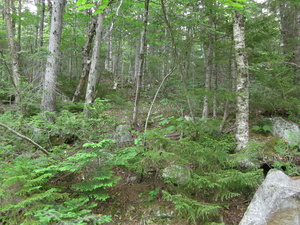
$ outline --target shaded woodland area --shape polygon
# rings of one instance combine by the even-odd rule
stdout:
[[[79,0],[75,1],[59,0],[0,0],[2,13],[0,39],[0,167],[0,224],[238,224],[257,187],[262,181],[267,170],[271,168],[283,169],[289,176],[299,175],[299,144],[291,144],[270,134],[271,127],[266,118],[281,117],[296,124],[300,123],[300,5],[299,0],[222,0],[218,1],[206,0]]]

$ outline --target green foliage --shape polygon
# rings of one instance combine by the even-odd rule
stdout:
[[[159,193],[159,189],[157,188],[155,189],[150,191],[149,193],[148,200],[149,202],[155,200],[155,196]]]
[[[201,219],[201,224],[205,224],[207,222],[211,221],[212,218],[218,216],[218,211],[219,213],[220,206],[219,206],[215,204],[207,204],[209,203],[204,204],[192,199],[187,196],[184,196],[180,194],[177,194],[173,195],[165,191],[163,191],[164,198],[169,201],[170,201],[174,204],[177,211],[178,211],[179,215],[184,215],[187,219],[187,220],[193,224],[198,224],[199,219]]]
[[[262,132],[266,133],[271,131],[271,127],[268,125],[263,125],[262,127],[258,125],[253,125],[252,128],[253,130],[258,131],[264,131]]]
[[[154,119],[159,120],[158,127],[148,131],[142,139],[147,143],[146,147],[142,146],[135,146],[118,150],[115,152],[114,161],[116,165],[121,165],[137,171],[162,170],[169,165],[177,165],[186,169],[189,176],[187,184],[178,184],[174,187],[170,187],[169,191],[163,192],[165,199],[172,202],[179,214],[184,216],[193,224],[202,224],[216,222],[220,222],[219,213],[223,203],[231,198],[244,194],[246,195],[252,193],[254,186],[262,179],[262,174],[259,170],[254,168],[243,171],[239,171],[239,154],[232,154],[235,147],[234,137],[230,134],[225,134],[218,132],[218,125],[219,121],[215,119],[202,119],[196,118],[196,122],[188,121],[181,117],[179,118],[173,117],[165,118],[158,116]],[[153,200],[159,190],[153,190],[149,192],[148,201]],[[174,140],[167,135],[173,132],[179,134],[179,139]],[[165,182],[171,184],[177,181],[165,177]],[[195,193],[192,198],[190,193]]]
[[[275,152],[278,153],[277,161],[276,159],[275,162],[274,167],[278,169],[284,169],[285,173],[289,175],[299,175],[300,171],[298,159],[300,155],[299,151],[300,147],[300,146],[299,142],[293,143],[288,143],[288,142],[281,139],[280,138],[277,142],[276,146],[274,148]]]
[[[109,100],[105,99],[106,100],[99,99],[101,98],[96,98],[93,103],[86,106],[91,114],[91,116],[95,118],[99,118],[105,110],[109,109],[111,106],[109,102]]]
[[[38,220],[41,224],[73,224],[80,225],[93,223],[91,224],[102,224],[111,221],[111,217],[104,215],[96,215],[91,213],[91,208],[97,205],[93,204],[90,204],[86,198],[76,198],[74,199],[70,199],[64,202],[63,204],[47,206],[42,209],[35,212],[34,215]]]
[[[99,134],[98,127],[104,126],[101,132],[105,132],[105,126],[109,126],[111,119],[107,116],[99,115],[97,119],[84,119],[83,115],[69,112],[65,110],[56,119],[54,123],[50,123],[43,117],[39,114],[28,119],[23,117],[17,113],[8,112],[4,114],[0,115],[0,120],[8,120],[7,124],[17,130],[22,128],[21,133],[26,133],[31,134],[33,128],[37,129],[38,134],[34,134],[34,138],[40,143],[47,143],[47,139],[52,135],[57,135],[61,137],[65,137],[69,134],[77,135],[84,139],[98,139],[98,143],[86,143],[80,149],[78,145],[75,153],[67,144],[61,143],[56,147],[51,149],[51,156],[47,157],[38,155],[32,147],[16,136],[11,137],[4,131],[1,136],[2,143],[0,154],[2,160],[0,164],[0,168],[2,172],[0,175],[0,199],[1,203],[0,220],[5,223],[14,224],[87,224],[91,223],[100,224],[112,220],[109,216],[101,216],[92,214],[91,209],[97,206],[96,200],[103,201],[109,197],[105,190],[110,187],[116,184],[118,178],[114,176],[110,168],[112,157],[109,146],[115,142],[106,138],[99,142],[99,137],[108,136]],[[16,138],[15,146],[7,144],[8,143]],[[97,135],[91,133],[94,126],[97,131]],[[23,144],[26,151],[20,151],[19,149]],[[100,105],[97,109],[103,109],[104,105]]]
[[[61,222],[66,221],[73,224],[87,224],[86,221],[94,221],[95,224],[100,224],[108,221],[109,217],[100,217],[91,214],[90,208],[97,206],[97,203],[90,204],[90,200],[104,200],[108,198],[105,189],[114,185],[118,179],[114,177],[109,169],[108,162],[109,159],[97,162],[101,156],[102,160],[106,156],[102,151],[97,149],[97,153],[89,152],[81,152],[73,156],[67,157],[63,160],[41,158],[33,159],[21,156],[15,159],[13,164],[2,163],[1,166],[6,168],[5,172],[1,176],[1,200],[3,204],[1,217],[3,221],[12,222],[12,218],[7,213],[11,215],[16,214],[22,210],[24,214],[24,223],[38,220],[37,224],[43,224],[46,220],[49,222]],[[66,190],[66,184],[54,181],[61,177],[70,177],[69,185],[73,189],[72,193]],[[90,168],[94,163],[97,167]],[[97,146],[103,146],[106,144],[100,144]]]

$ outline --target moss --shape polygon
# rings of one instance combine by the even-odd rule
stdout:
[[[273,138],[265,142],[265,144],[263,148],[263,152],[264,156],[268,157],[269,158],[273,158],[273,157],[276,153],[275,146],[277,146],[278,142],[281,139],[277,138]]]

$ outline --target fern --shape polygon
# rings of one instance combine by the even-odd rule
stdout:
[[[57,206],[51,205],[47,206],[35,212],[34,215],[38,220],[42,224],[87,224],[91,223],[96,224],[101,224],[112,221],[110,216],[92,214],[91,208],[95,207],[97,203],[93,204],[89,203],[89,200],[86,198],[80,197],[82,198],[74,198],[64,202],[63,204],[55,205]]]
[[[212,204],[207,204],[201,203],[186,196],[180,195],[182,194],[177,194],[173,195],[165,191],[163,191],[163,196],[166,200],[170,201],[175,205],[175,209],[177,210],[179,215],[184,215],[188,220],[189,221],[194,224],[198,224],[197,220],[201,219],[201,224],[204,222],[208,221],[213,217],[218,216],[220,206]]]

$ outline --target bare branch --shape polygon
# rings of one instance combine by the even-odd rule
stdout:
[[[300,65],[297,64],[292,62],[284,62],[285,64],[289,64],[295,66],[295,67],[300,68]]]
[[[1,126],[5,128],[15,134],[23,139],[27,140],[27,141],[36,146],[45,154],[48,155],[50,154],[47,150],[35,142],[31,139],[19,133],[6,125],[0,122],[0,126]]]

